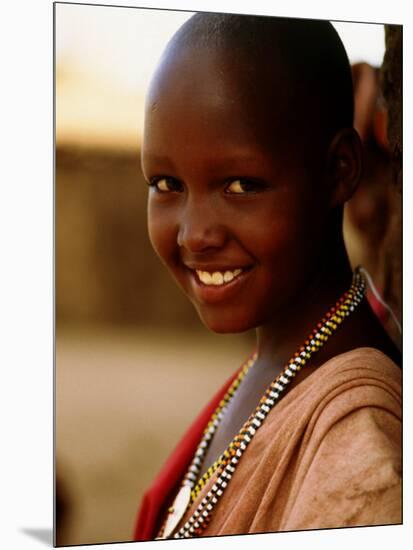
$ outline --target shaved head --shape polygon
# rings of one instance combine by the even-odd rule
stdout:
[[[273,17],[231,14],[195,13],[177,32],[169,42],[161,62],[163,71],[170,60],[190,56],[194,59],[204,54],[225,56],[227,61],[225,70],[235,70],[246,95],[251,99],[281,102],[283,107],[291,111],[291,122],[297,131],[302,124],[306,130],[315,131],[328,141],[342,128],[353,126],[353,92],[350,65],[343,45],[333,26],[326,21],[289,19]]]

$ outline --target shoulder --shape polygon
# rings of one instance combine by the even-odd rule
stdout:
[[[360,378],[365,377],[384,381],[395,387],[400,386],[401,380],[401,369],[389,357],[379,350],[374,348],[364,347],[362,348],[357,348],[334,357],[322,365],[318,370],[321,374],[331,377],[333,376],[339,379],[347,376],[350,378]]]
[[[373,348],[359,348],[334,357],[322,365],[287,394],[274,409],[263,426],[263,435],[269,440],[277,442],[281,424],[290,437],[300,432],[300,440],[304,446],[311,440],[316,446],[335,425],[350,416],[356,418],[357,422],[362,422],[362,418],[374,411],[374,415],[397,421],[400,426],[401,416],[401,372],[399,367],[383,353]],[[367,422],[365,428],[372,428],[372,422]]]
[[[302,400],[311,403],[306,431],[303,441],[314,439],[320,443],[332,429],[347,430],[360,440],[361,435],[379,431],[393,432],[395,424],[401,426],[402,403],[401,396],[401,371],[395,363],[380,351],[370,348],[360,348],[340,355],[328,361],[303,383],[307,386],[302,388]]]
[[[302,438],[299,452],[297,476],[300,480],[297,498],[289,519],[290,526],[315,525],[326,527],[394,523],[400,522],[401,494],[401,403],[400,370],[390,359],[377,350],[364,348],[341,355],[322,366],[318,374],[325,379],[313,378],[313,385],[318,379],[320,386],[324,387],[317,404],[313,409]]]
[[[363,348],[342,355],[320,367],[318,382],[314,377],[314,384],[320,386],[318,400],[312,411],[303,441],[317,448],[318,458],[333,457],[337,464],[343,463],[343,458],[352,467],[349,471],[353,476],[358,466],[365,475],[372,464],[376,466],[384,457],[400,459],[402,402],[401,395],[401,373],[399,368],[386,356],[379,351],[367,348]]]
[[[323,416],[324,421],[334,422],[355,411],[369,407],[378,408],[401,418],[401,370],[391,359],[378,350],[371,348],[359,348],[335,357],[324,364],[308,379],[308,392],[314,398],[317,393],[317,404],[312,414],[317,418]]]

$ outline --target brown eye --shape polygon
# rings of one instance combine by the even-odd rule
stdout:
[[[182,192],[183,188],[182,184],[174,178],[168,177],[159,177],[151,179],[150,186],[155,188],[157,192],[161,193],[176,192]]]
[[[238,178],[229,182],[224,191],[229,194],[247,194],[256,193],[264,189],[261,183],[249,179],[243,178]]]

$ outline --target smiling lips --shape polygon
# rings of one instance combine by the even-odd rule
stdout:
[[[195,265],[187,266],[189,269],[191,285],[190,295],[200,304],[213,304],[224,303],[232,300],[245,285],[251,276],[253,269],[253,265],[244,266],[235,268],[229,268],[226,266],[210,265],[208,272],[205,268],[208,266]]]
[[[211,272],[199,270],[195,270],[200,282],[207,286],[221,286],[226,284],[232,281],[236,278],[243,272],[243,268],[238,268],[234,270],[217,271]]]

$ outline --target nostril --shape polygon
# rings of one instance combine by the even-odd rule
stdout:
[[[227,239],[225,230],[222,226],[208,227],[198,225],[190,227],[186,226],[179,229],[177,236],[177,242],[178,246],[184,248],[193,253],[203,252],[204,251],[213,248],[220,248],[224,246]]]

